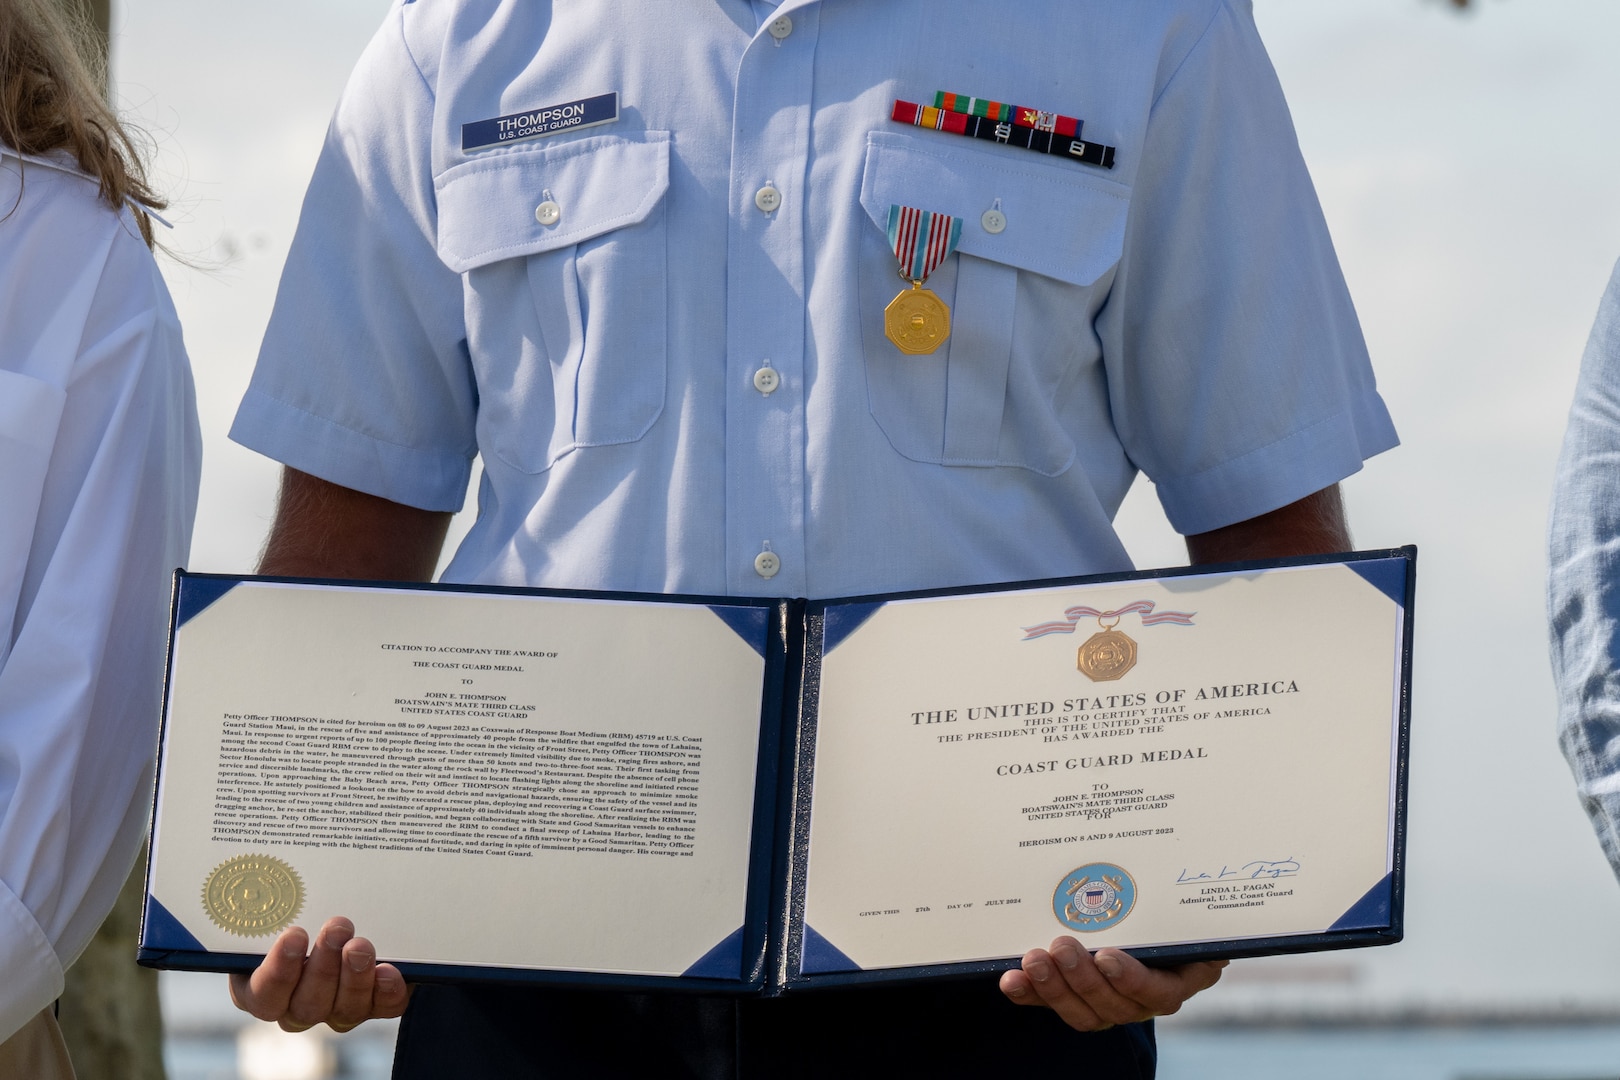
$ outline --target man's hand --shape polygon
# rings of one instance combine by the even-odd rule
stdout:
[[[1059,937],[1046,949],[1032,950],[1022,958],[1021,968],[1003,973],[999,984],[1003,993],[1016,1004],[1051,1008],[1069,1026],[1081,1031],[1092,1031],[1175,1013],[1187,999],[1217,982],[1228,961],[1203,962],[1152,970],[1122,951],[1105,948],[1092,957],[1073,937]]]
[[[287,1032],[302,1031],[324,1022],[337,1032],[346,1032],[368,1019],[396,1017],[403,1013],[412,992],[395,966],[377,963],[374,947],[366,939],[355,937],[352,922],[341,917],[327,920],[309,951],[307,932],[296,926],[283,931],[252,975],[232,974],[229,989],[235,1006],[262,1020],[275,1021]]]

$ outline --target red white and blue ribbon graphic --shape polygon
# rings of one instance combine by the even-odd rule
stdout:
[[[1192,618],[1196,613],[1172,611],[1155,611],[1155,602],[1142,599],[1112,611],[1104,611],[1088,606],[1076,606],[1065,609],[1065,620],[1042,623],[1024,628],[1026,641],[1058,633],[1072,634],[1081,618],[1117,619],[1127,614],[1138,613],[1144,626],[1166,624],[1193,625]]]
[[[962,221],[951,216],[893,204],[889,212],[887,227],[888,241],[899,262],[901,275],[909,281],[919,283],[925,281],[956,248],[961,237]]]

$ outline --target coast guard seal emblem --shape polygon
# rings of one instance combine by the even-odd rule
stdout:
[[[1136,901],[1136,888],[1130,875],[1120,867],[1106,863],[1093,863],[1080,867],[1064,877],[1054,891],[1053,908],[1056,919],[1070,929],[1081,932],[1093,932],[1106,929],[1120,922],[1130,913]]]
[[[226,931],[243,937],[259,937],[277,932],[292,922],[303,905],[303,887],[298,873],[286,862],[269,855],[246,855],[227,860],[210,873],[202,888],[202,904],[210,920]]]

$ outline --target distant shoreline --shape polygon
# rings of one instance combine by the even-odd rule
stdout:
[[[1189,1031],[1208,1032],[1213,1031],[1294,1030],[1309,1031],[1363,1029],[1446,1029],[1472,1030],[1486,1028],[1620,1027],[1620,1007],[1596,1008],[1492,1009],[1473,1008],[1442,1010],[1420,1008],[1384,1011],[1362,1010],[1336,1010],[1332,1013],[1276,1010],[1246,1010],[1240,1013],[1205,1013],[1195,1016],[1160,1018],[1156,1023],[1163,1032]]]

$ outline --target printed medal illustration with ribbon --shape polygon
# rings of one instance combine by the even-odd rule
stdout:
[[[950,308],[932,291],[923,287],[927,279],[956,248],[961,236],[962,222],[955,217],[894,204],[890,209],[887,226],[888,241],[898,260],[900,276],[911,283],[911,288],[900,293],[884,310],[885,334],[900,351],[909,355],[933,354],[950,335]]]
[[[1165,624],[1192,626],[1194,613],[1171,611],[1155,611],[1155,602],[1148,600],[1141,600],[1107,612],[1083,604],[1065,609],[1065,619],[1024,627],[1024,642],[1059,633],[1072,634],[1081,618],[1097,618],[1100,630],[1079,647],[1076,668],[1094,682],[1113,681],[1122,677],[1134,667],[1137,661],[1137,644],[1132,638],[1115,628],[1126,614],[1140,614],[1143,627]]]

